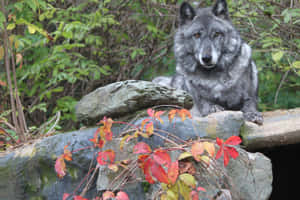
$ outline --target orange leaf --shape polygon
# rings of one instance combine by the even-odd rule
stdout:
[[[203,142],[203,146],[204,148],[208,153],[211,157],[214,157],[215,151],[215,147],[213,143],[209,142]]]
[[[177,109],[173,109],[169,111],[171,112],[168,113],[169,122],[171,123],[173,119],[178,111]]]
[[[154,118],[159,120],[162,125],[164,123],[162,119],[159,117],[166,111],[157,111],[156,113],[155,111]]]
[[[158,149],[156,150],[155,150],[153,154],[153,158],[155,162],[161,165],[164,165],[165,167],[169,167],[171,163],[171,159],[170,155],[164,150]]]
[[[66,160],[71,161],[72,159],[72,155],[71,151],[66,148],[70,145],[65,145],[64,147],[64,151],[63,158]]]
[[[150,121],[152,119],[147,118],[143,120],[141,124],[141,130],[143,130],[146,123]]]
[[[117,193],[116,200],[129,200],[129,198],[127,194],[128,193],[122,192],[124,191],[120,191]]]
[[[5,82],[0,80],[0,86],[4,86],[5,88],[6,84]]]
[[[192,117],[189,111],[185,109],[181,109],[181,111],[180,109],[178,113],[179,115],[182,119],[182,121],[185,121],[186,116],[190,117],[188,118],[192,118]]]
[[[66,165],[63,157],[62,155],[60,156],[56,159],[55,166],[55,170],[59,178],[61,178],[65,176],[66,174]]]
[[[179,173],[178,161],[174,161],[176,162],[172,162],[168,170],[168,177],[169,181],[173,184],[175,184],[176,181]]]
[[[112,150],[111,149],[101,152],[99,152],[97,158],[97,162],[101,165],[111,164],[114,163],[115,157],[115,152]]]
[[[201,153],[202,155],[204,151],[204,147],[202,143],[200,142],[196,142],[194,143],[193,143],[191,148],[191,152],[195,160],[200,161],[201,159]]]
[[[109,169],[115,172],[119,171],[118,170],[118,165],[116,164],[109,164],[108,167]]]
[[[147,124],[146,127],[146,132],[148,136],[151,136],[153,133],[154,129],[153,122],[151,122]]]
[[[149,153],[153,152],[152,151],[149,145],[143,142],[140,142],[136,144],[133,149],[133,153],[138,154]]]
[[[225,142],[226,145],[239,145],[242,141],[240,137],[236,136],[232,136],[228,138]]]
[[[19,64],[20,62],[20,69],[22,69],[23,60],[23,56],[19,53],[17,53],[16,56],[16,64]]]
[[[164,169],[162,168],[164,167],[162,167],[156,163],[153,163],[151,166],[151,172],[152,174],[159,182],[169,184],[168,177]]]
[[[102,195],[103,200],[108,200],[115,197],[114,193],[110,191],[105,191]]]

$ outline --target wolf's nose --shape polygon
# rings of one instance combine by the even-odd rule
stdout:
[[[206,64],[210,64],[212,59],[213,58],[209,55],[206,55],[202,57],[203,62]]]

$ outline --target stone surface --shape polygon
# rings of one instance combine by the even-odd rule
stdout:
[[[58,179],[54,170],[55,159],[63,153],[64,146],[68,144],[71,151],[84,148],[91,145],[90,138],[92,138],[96,128],[89,129],[71,132],[48,137],[34,142],[5,155],[0,158],[0,174],[1,178],[0,189],[0,199],[12,199],[17,200],[35,198],[57,200],[62,198],[63,193],[72,193],[86,174],[93,156],[96,152],[90,149],[84,149],[73,154],[73,161],[67,162],[68,174],[62,179]],[[241,149],[241,159],[231,160],[225,172],[232,180],[237,192],[231,193],[232,199],[238,199],[237,194],[242,195],[243,199],[250,200],[265,200],[270,195],[272,179],[272,170],[270,161],[261,154],[257,154],[247,153]],[[184,140],[191,139],[199,136],[204,137],[219,137],[226,138],[230,136],[230,133],[237,135],[243,123],[241,112],[235,112],[223,111],[225,112],[215,113],[204,118],[186,119],[183,123],[179,117],[175,117],[170,125],[167,116],[163,116],[164,124],[154,123],[155,127],[175,134]],[[113,189],[109,184],[119,175],[101,166],[98,182],[93,184],[86,197],[90,198],[95,195],[97,190]],[[146,199],[148,195],[142,191],[144,186],[138,183],[126,184],[122,189],[128,193],[131,200]],[[120,153],[117,157],[119,161],[129,156],[133,144],[127,144],[121,152],[119,149],[120,139],[115,139],[104,148],[111,149]],[[205,185],[198,185],[205,188],[210,192],[206,192],[212,197],[222,189],[227,189],[226,184],[222,185],[215,185],[211,184]],[[118,136],[123,130],[124,126],[119,126],[114,123],[113,130],[114,136]],[[225,183],[224,176],[211,176],[208,172],[206,180],[219,180]],[[154,137],[150,137],[150,141],[154,146],[163,141],[157,141]],[[116,179],[117,183],[122,183],[122,179],[127,176],[122,176]],[[176,151],[172,151],[172,157],[177,156]],[[143,120],[141,119],[136,121],[136,125]],[[82,188],[80,187],[77,193],[78,195]],[[133,175],[139,176],[140,172]],[[95,166],[95,158],[94,163],[91,167]],[[206,196],[201,199],[205,200]]]
[[[97,89],[89,94],[85,96],[80,100],[76,106],[76,116],[79,121],[94,120],[98,121],[104,117],[102,116],[116,117],[120,117],[126,114],[131,114],[139,110],[145,109],[153,106],[160,105],[178,105],[188,109],[192,107],[192,97],[187,93],[185,91],[177,90],[159,85],[151,82],[144,81],[128,80],[130,81],[119,82],[113,83],[103,87]]]
[[[284,145],[300,143],[300,110],[298,107],[297,109],[283,110],[279,110],[267,112],[263,113],[264,117],[264,125],[260,126],[250,122],[246,122],[242,130],[241,135],[243,140],[243,144],[245,145],[247,149],[252,150],[280,146]]]

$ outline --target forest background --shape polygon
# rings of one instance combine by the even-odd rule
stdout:
[[[0,132],[9,133],[15,139],[25,140],[35,134],[51,134],[58,130],[65,131],[82,127],[76,120],[74,109],[77,102],[81,97],[97,88],[113,82],[134,79],[150,80],[159,75],[172,75],[175,70],[175,62],[173,52],[173,36],[177,26],[178,8],[182,0],[33,0],[1,0],[0,25]],[[244,40],[251,45],[253,52],[253,57],[259,70],[259,110],[264,111],[281,108],[286,109],[300,106],[300,3],[296,0],[228,0],[228,6],[233,23],[240,32]],[[208,6],[212,4],[212,0],[202,0],[199,6]]]

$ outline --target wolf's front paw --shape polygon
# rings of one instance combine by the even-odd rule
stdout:
[[[213,113],[222,111],[226,110],[221,106],[217,105],[213,105],[211,108],[210,113]]]
[[[262,125],[263,123],[263,117],[261,113],[259,112],[247,112],[243,113],[245,120],[253,122],[259,125]]]

